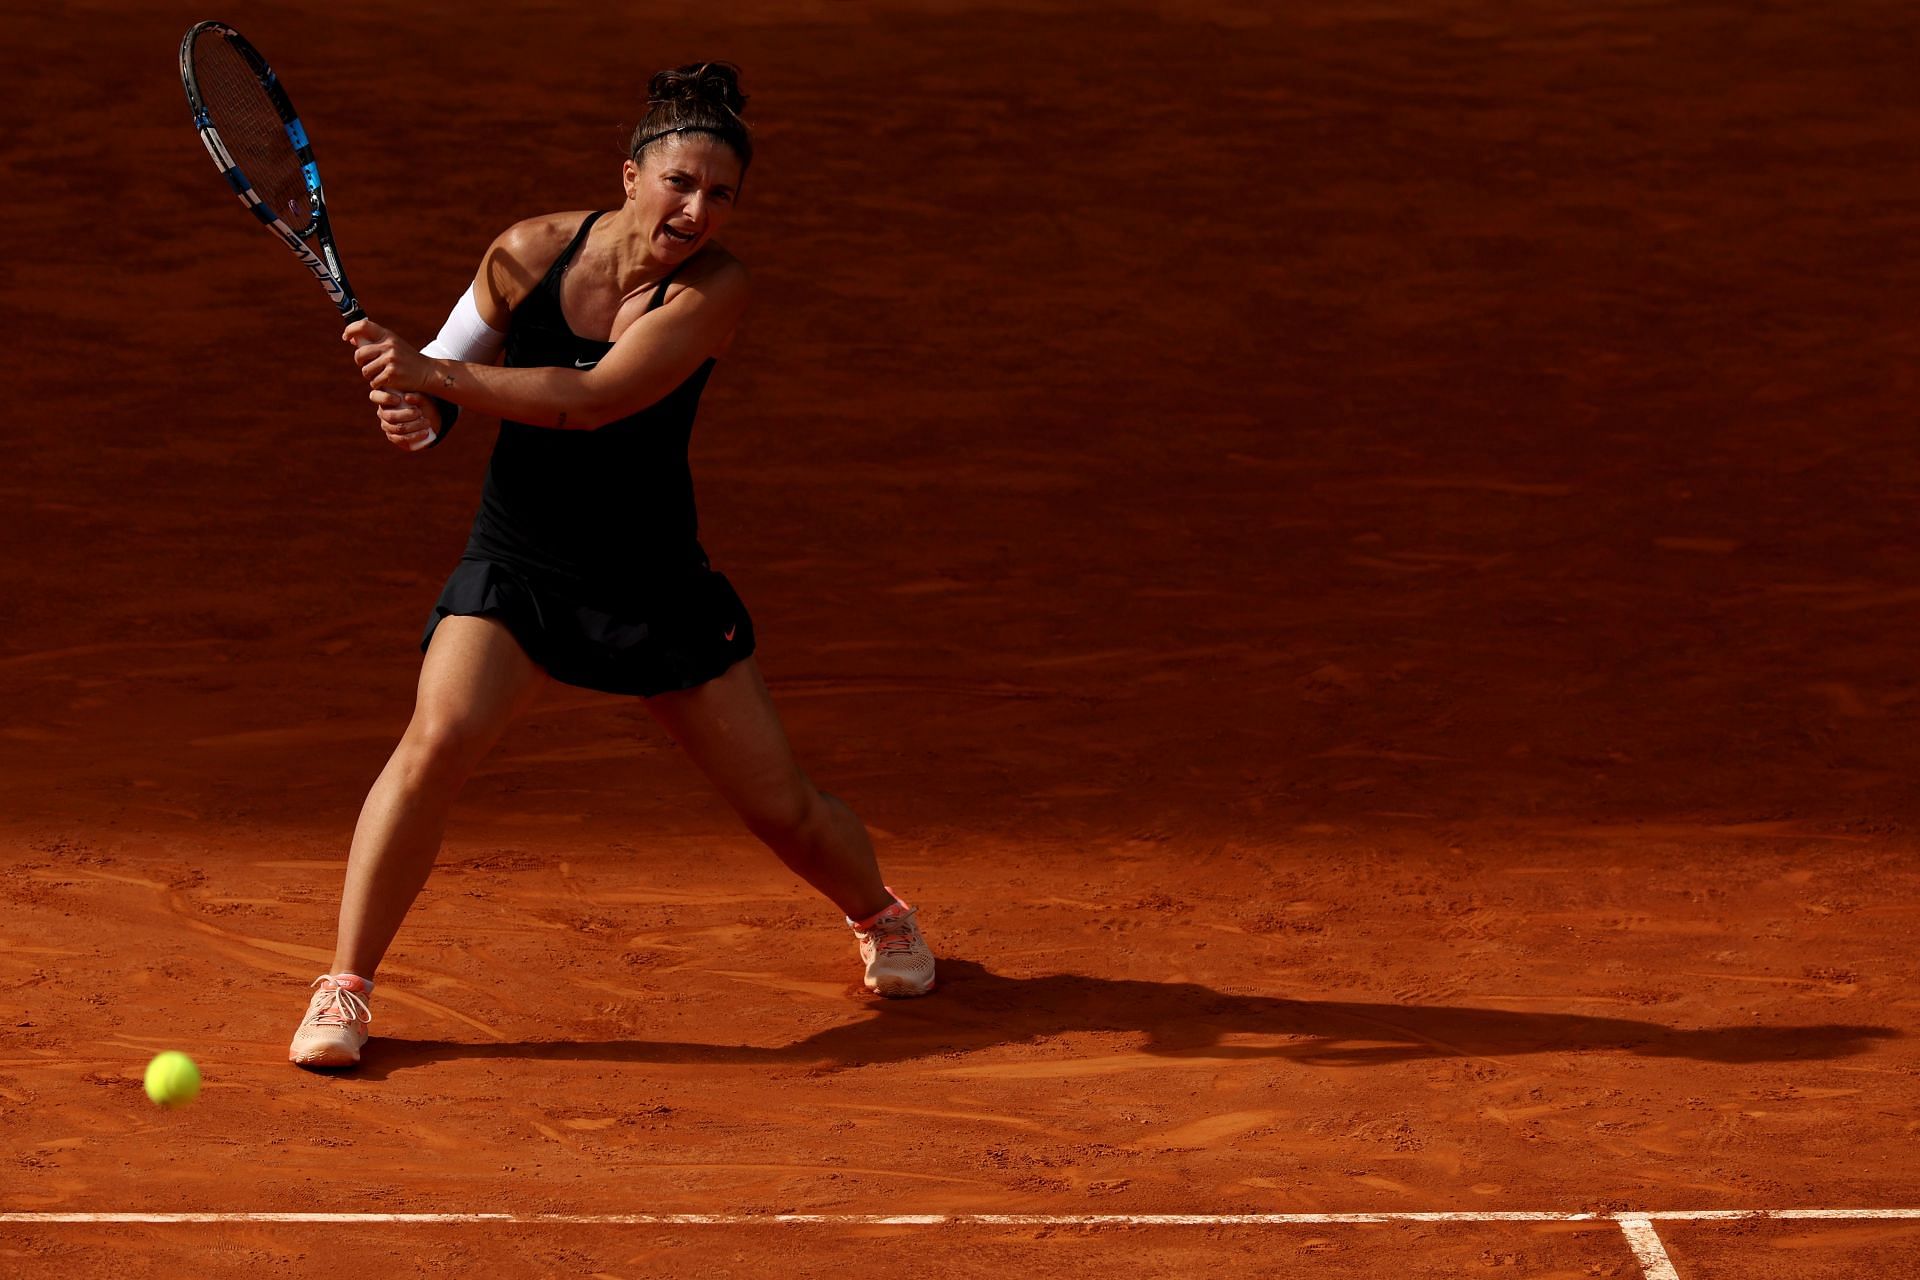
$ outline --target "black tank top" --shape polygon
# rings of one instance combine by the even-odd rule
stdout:
[[[563,430],[502,421],[466,552],[559,583],[584,602],[620,603],[707,572],[707,559],[699,543],[688,447],[698,401],[716,361],[710,357],[672,392],[644,410],[592,430]],[[568,326],[560,305],[560,279],[601,212],[588,214],[575,236],[509,318],[504,362],[507,367],[589,367],[611,351],[613,343],[579,337]],[[658,286],[646,310],[660,307],[677,267]]]

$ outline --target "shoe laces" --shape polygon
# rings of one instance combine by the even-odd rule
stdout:
[[[878,954],[905,954],[913,952],[917,938],[917,928],[910,914],[904,914],[892,920],[878,922],[867,933]]]
[[[370,1006],[360,994],[335,984],[324,990],[316,996],[309,1012],[309,1023],[344,1026],[356,1021],[371,1023]],[[309,986],[315,986],[331,980],[329,975],[322,975]]]

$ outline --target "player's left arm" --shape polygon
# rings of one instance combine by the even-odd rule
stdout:
[[[532,425],[584,431],[635,413],[661,400],[721,348],[744,314],[750,289],[746,269],[730,256],[688,283],[669,302],[633,322],[596,366],[585,370],[556,367],[506,368],[425,357],[379,326],[363,321],[349,328],[346,336],[370,339],[354,353],[367,383],[377,390],[424,392],[476,411]]]

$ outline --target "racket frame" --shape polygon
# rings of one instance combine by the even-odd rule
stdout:
[[[322,286],[345,322],[350,323],[365,317],[338,261],[322,184],[309,139],[291,100],[264,57],[236,29],[215,20],[198,23],[184,35],[180,50],[180,72],[197,131],[215,165],[244,207],[282,241]],[[195,41],[208,32],[222,37],[244,59],[275,108],[299,162],[312,207],[313,223],[305,230],[319,243],[319,255],[309,248],[305,238],[264,202],[233,158],[211,120],[192,65]]]

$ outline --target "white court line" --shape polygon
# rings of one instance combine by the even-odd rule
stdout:
[[[1611,1222],[1619,1227],[1646,1280],[1681,1280],[1653,1224],[1658,1221],[1697,1222],[1748,1220],[1920,1220],[1920,1208],[1877,1209],[1712,1210],[1624,1212],[1412,1212],[1201,1214],[1005,1214],[971,1213],[911,1215],[843,1214],[596,1214],[272,1212],[0,1212],[0,1223],[68,1224],[73,1223],[148,1224],[212,1223],[433,1224],[723,1226],[776,1225],[868,1226],[1082,1226],[1086,1227],[1241,1226],[1481,1222]]]
[[[1647,1217],[1621,1216],[1617,1221],[1647,1280],[1680,1280],[1677,1273],[1652,1222]]]
[[[963,1213],[904,1215],[899,1214],[709,1213],[612,1214],[297,1212],[0,1212],[0,1223],[40,1224],[313,1223],[373,1224],[495,1223],[525,1225],[633,1225],[694,1226],[807,1225],[844,1226],[1257,1226],[1477,1222],[1613,1222],[1625,1229],[1659,1221],[1692,1222],[1755,1220],[1920,1220],[1920,1208],[1830,1209],[1549,1212],[1516,1211],[1191,1214],[1077,1214]]]

